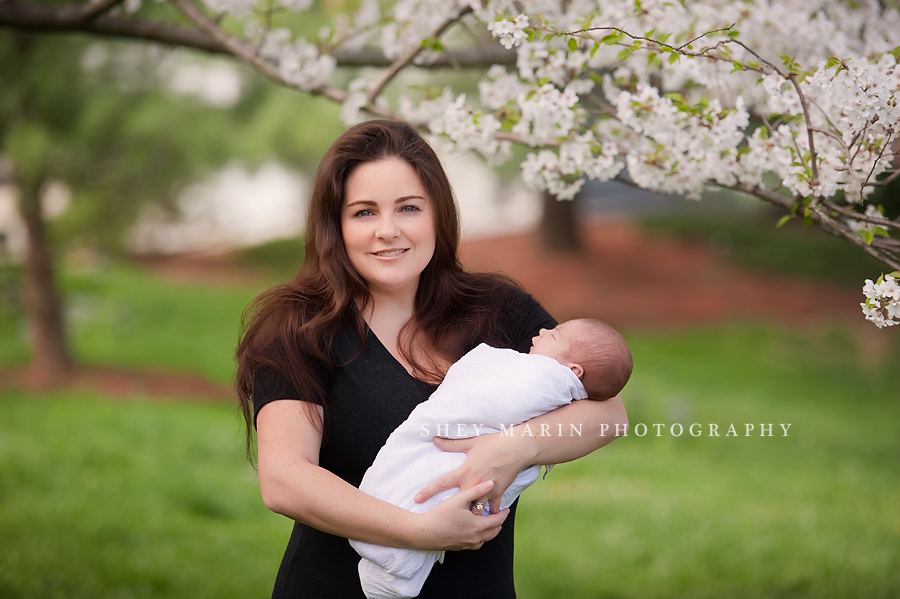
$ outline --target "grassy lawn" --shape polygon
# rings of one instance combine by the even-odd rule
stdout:
[[[0,401],[0,590],[0,597],[11,598],[267,597],[290,529],[288,520],[267,511],[260,501],[255,473],[243,457],[235,410],[231,405],[175,401],[110,401],[84,394],[29,395],[6,391]]]
[[[523,495],[516,534],[518,591],[523,599],[565,597],[900,597],[900,405],[897,391],[898,335],[886,330],[880,349],[872,349],[872,334],[825,324],[816,331],[788,331],[768,325],[736,324],[718,328],[667,333],[625,332],[634,351],[637,371],[624,394],[633,427],[630,436],[585,459],[561,466]],[[260,500],[253,470],[245,463],[235,407],[184,400],[107,399],[84,392],[34,394],[6,388],[0,396],[0,598],[61,597],[267,597],[290,529],[289,521],[267,512]],[[238,316],[255,291],[162,283],[136,270],[115,268],[99,276],[69,275],[64,285],[74,302],[76,351],[83,362],[131,367],[153,366],[200,372],[220,381],[229,380]],[[0,366],[25,359],[19,326],[8,312],[0,318]],[[759,437],[761,423],[773,423],[772,437]],[[644,437],[634,435],[638,422],[650,426]],[[692,437],[687,428],[701,423],[702,436]],[[673,422],[685,427],[680,437],[671,435]],[[710,423],[717,424],[720,437],[708,437]],[[738,436],[724,436],[733,423]],[[664,424],[658,438],[653,424]],[[747,437],[745,423],[756,425]],[[791,425],[784,437],[780,423]]]

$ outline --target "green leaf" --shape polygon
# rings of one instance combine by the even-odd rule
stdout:
[[[808,217],[804,217],[804,218],[801,225],[801,227],[805,228],[815,223],[814,222],[812,218]]]
[[[600,45],[599,43],[595,43],[591,51],[590,52],[590,57],[593,58],[598,49],[599,49]]]
[[[888,274],[890,276],[896,279],[900,279],[900,271],[894,271]]]
[[[728,37],[733,39],[738,37],[740,35],[739,31],[735,30],[730,30],[727,34]]]
[[[624,60],[628,58],[628,57],[632,52],[631,48],[626,48],[621,51],[617,56],[618,61],[619,60]]]
[[[647,65],[650,66],[652,65],[657,56],[657,53],[653,52],[648,55],[647,60]]]
[[[882,236],[889,236],[888,232],[885,228],[878,226],[877,225],[874,229],[875,234]]]
[[[606,45],[612,45],[620,41],[624,36],[620,31],[615,31],[603,37],[599,42]]]
[[[655,32],[655,28],[654,28],[644,34],[644,37],[649,38],[653,37],[652,36]]]
[[[672,64],[678,60],[679,55],[676,53],[672,53],[669,58],[669,63]]]
[[[736,60],[732,60],[733,67],[734,67],[731,72],[732,74],[733,72],[746,70],[745,69],[744,65],[740,62]]]
[[[862,231],[864,240],[867,245],[871,245],[872,242],[874,238],[874,234],[873,231],[867,229]]]
[[[568,47],[570,51],[574,52],[577,50],[578,46],[578,40],[573,37],[571,37],[568,41]]]
[[[793,214],[786,214],[780,218],[776,225],[776,228],[780,228],[790,220],[793,216]]]

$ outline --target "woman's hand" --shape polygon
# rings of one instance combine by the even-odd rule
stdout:
[[[501,531],[501,526],[510,513],[508,509],[494,515],[486,516],[474,516],[468,507],[471,503],[488,494],[494,486],[493,481],[487,480],[455,495],[439,503],[429,511],[421,514],[423,536],[429,537],[424,543],[429,550],[475,550],[480,548],[485,542],[494,538]]]
[[[456,440],[437,437],[433,440],[437,447],[445,451],[466,453],[466,460],[459,468],[437,479],[421,490],[415,497],[415,502],[420,503],[445,489],[459,487],[462,491],[471,490],[484,481],[493,481],[492,489],[488,492],[474,497],[473,502],[488,503],[492,515],[499,512],[502,495],[522,470],[532,464],[531,457],[514,436],[507,436],[496,432],[486,435]],[[480,515],[483,512],[472,505],[472,512]]]

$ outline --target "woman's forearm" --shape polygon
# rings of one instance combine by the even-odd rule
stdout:
[[[439,550],[474,549],[496,535],[506,516],[483,518],[473,516],[468,510],[468,503],[480,496],[482,489],[469,489],[440,503],[428,512],[421,514],[414,513],[366,494],[333,473],[320,467],[318,461],[321,434],[303,414],[298,402],[291,400],[279,400],[266,405],[257,416],[258,466],[260,490],[264,502],[269,509],[324,532],[369,543],[397,548]],[[493,482],[483,483],[488,489],[493,488]]]
[[[260,488],[264,503],[271,510],[327,533],[390,547],[405,548],[418,548],[416,542],[421,536],[411,512],[365,494],[342,479],[318,466],[307,462],[281,466],[268,464],[264,473],[262,464],[260,470]]]
[[[525,459],[531,464],[556,464],[574,460],[587,455],[626,433],[628,422],[626,410],[620,397],[616,396],[605,401],[579,400],[535,418],[513,428],[510,435],[516,438]]]

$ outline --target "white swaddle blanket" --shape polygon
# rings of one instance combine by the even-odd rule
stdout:
[[[445,452],[434,446],[433,437],[464,438],[502,431],[578,399],[586,398],[587,394],[581,382],[569,368],[548,357],[524,354],[508,349],[497,349],[481,344],[451,366],[443,382],[428,400],[418,405],[406,420],[392,433],[363,478],[360,489],[371,495],[417,513],[426,512],[443,500],[458,493],[458,488],[446,489],[421,504],[414,503],[413,495],[441,475],[453,471],[464,462],[466,454],[458,452]],[[435,561],[443,561],[444,552],[397,549],[351,540],[351,544],[360,556],[359,571],[362,587],[368,599],[411,597],[418,595]],[[508,508],[522,491],[539,479],[540,465],[524,469],[503,495],[500,508]],[[532,435],[553,434],[549,431],[532,430]]]

